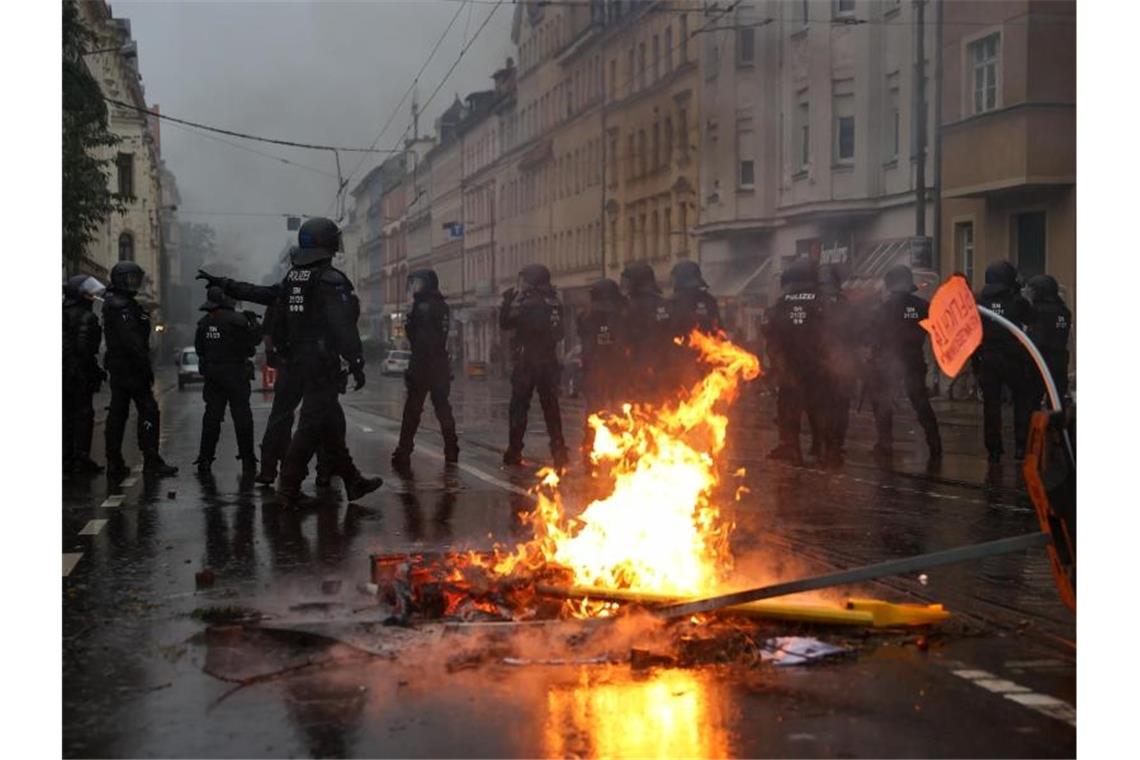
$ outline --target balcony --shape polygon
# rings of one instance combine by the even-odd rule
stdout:
[[[1074,184],[1076,177],[1076,104],[1050,103],[1025,103],[969,118],[942,128],[942,197],[980,197],[991,193],[1014,188],[1044,187]]]

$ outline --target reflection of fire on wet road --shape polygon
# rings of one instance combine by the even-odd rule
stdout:
[[[610,681],[608,675],[582,670],[575,685],[552,685],[546,694],[547,714],[543,730],[544,755],[552,757],[584,756],[597,757],[666,757],[677,758],[722,757],[730,754],[726,715],[721,714],[724,703],[712,694],[715,686],[698,672],[679,670],[657,670],[643,679]]]

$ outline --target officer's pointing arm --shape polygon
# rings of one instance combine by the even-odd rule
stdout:
[[[269,306],[277,301],[281,293],[281,287],[277,284],[265,286],[226,278],[223,282],[223,287],[226,295],[237,300]]]

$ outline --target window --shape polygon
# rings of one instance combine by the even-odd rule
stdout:
[[[660,156],[660,141],[659,143],[660,134],[659,123],[655,122],[653,126],[652,139],[652,168],[655,173],[661,167]]]
[[[635,241],[637,237],[636,230],[636,224],[635,217],[631,215],[628,217],[627,240],[627,252],[626,263],[631,262],[635,260]]]
[[[659,217],[658,213],[655,209],[652,213],[651,240],[651,249],[650,254],[655,260],[659,255],[659,242],[660,238]]]
[[[855,154],[854,82],[851,78],[833,81],[833,164],[850,164],[854,162]]]
[[[129,232],[123,232],[119,237],[118,246],[119,244],[119,261],[135,261],[134,242],[133,235]]]
[[[645,260],[648,254],[647,216],[644,212],[639,215],[638,239],[640,240],[640,259]]]
[[[644,130],[638,130],[637,153],[639,171],[637,176],[644,177],[647,173],[647,145],[646,134]]]
[[[637,79],[638,89],[643,89],[646,85],[646,44],[643,42],[638,45],[638,60]]]
[[[617,157],[618,145],[618,135],[616,129],[609,134],[609,154],[607,158],[608,163],[606,169],[608,173],[608,183],[610,187],[616,187],[618,179]]]
[[[663,211],[663,219],[664,255],[668,256],[672,256],[672,209],[668,205]]]
[[[116,160],[118,185],[118,194],[124,197],[134,197],[133,172],[133,154],[129,153],[118,153]]]
[[[636,169],[635,156],[636,152],[635,141],[635,134],[631,131],[627,137],[627,179],[633,179],[636,175]]]
[[[900,130],[901,118],[900,109],[899,76],[898,71],[888,75],[886,79],[887,85],[887,91],[884,138],[885,136],[884,155],[888,161],[896,160],[899,154],[900,146]]]
[[[673,51],[674,41],[671,26],[667,26],[665,30],[665,70],[666,74],[672,71],[673,65]]]
[[[664,150],[663,161],[666,168],[668,168],[672,161],[673,136],[672,121],[670,117],[666,117],[664,124],[663,146]]]
[[[853,116],[838,116],[836,120],[836,162],[841,163],[853,163],[855,152],[855,120]]]
[[[628,73],[625,90],[627,95],[632,93],[635,81],[636,74],[635,61],[635,52],[633,47],[631,47],[628,52]]]
[[[661,74],[660,69],[660,60],[659,37],[658,35],[654,35],[652,39],[652,46],[653,82],[659,79]]]
[[[609,75],[610,79],[609,86],[610,99],[613,100],[618,97],[617,90],[617,62],[615,57],[610,62],[610,68]]]
[[[689,35],[688,30],[688,14],[682,13],[679,18],[680,27],[679,31],[680,63],[685,64],[688,60],[688,39]]]
[[[839,18],[852,17],[855,12],[855,0],[835,0],[834,7],[834,17]]]
[[[1013,215],[1015,247],[1015,262],[1023,278],[1027,279],[1036,275],[1046,273],[1046,216],[1044,212],[1031,212]]]
[[[993,33],[970,44],[968,58],[972,69],[973,97],[973,114],[984,113],[997,107],[998,78],[1000,50],[1000,33]]]
[[[689,139],[687,113],[686,109],[680,109],[678,113],[678,136],[680,160],[684,161],[688,158],[689,150]]]
[[[736,50],[737,54],[737,66],[750,66],[754,64],[755,46],[755,30],[750,27],[738,29]]]
[[[968,283],[973,287],[974,267],[974,231],[972,222],[955,224],[956,253],[957,265],[960,271],[965,274]]]
[[[797,171],[806,171],[810,160],[810,138],[809,103],[805,89],[800,96],[796,108],[794,134],[795,143],[794,148],[794,165]]]
[[[750,189],[754,187],[755,179],[755,174],[753,148],[753,133],[750,127],[745,129],[738,129],[736,151],[737,149],[738,168],[737,183],[740,188]]]

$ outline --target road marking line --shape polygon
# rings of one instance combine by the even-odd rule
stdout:
[[[1008,680],[998,678],[987,671],[968,669],[950,671],[955,675],[1046,716],[1063,721],[1076,728],[1076,712],[1075,707],[1061,699],[1048,695],[1033,692],[1027,688]]]
[[[1054,659],[1041,659],[1037,660],[1014,660],[1008,661],[1003,665],[1008,668],[1015,669],[1055,668],[1061,667],[1065,667],[1065,663],[1060,660]]]
[[[365,426],[361,426],[361,428],[360,428],[362,432],[369,433],[374,432],[373,428]]]
[[[125,496],[122,494],[115,494],[108,497],[100,506],[103,508],[116,508],[121,506]]]
[[[68,577],[72,571],[82,557],[84,553],[63,553],[62,573],[62,577]]]
[[[105,519],[94,519],[89,521],[79,533],[79,535],[97,535],[103,528],[108,521]]]
[[[1027,688],[1008,680],[1000,679],[977,679],[972,682],[990,691],[1003,694],[1016,693],[1027,693],[1031,690]]]
[[[131,468],[131,471],[137,474],[143,472],[144,467],[142,464],[138,464]]]
[[[121,486],[123,489],[129,488],[134,486],[137,481],[137,477],[128,477],[122,481]]]

